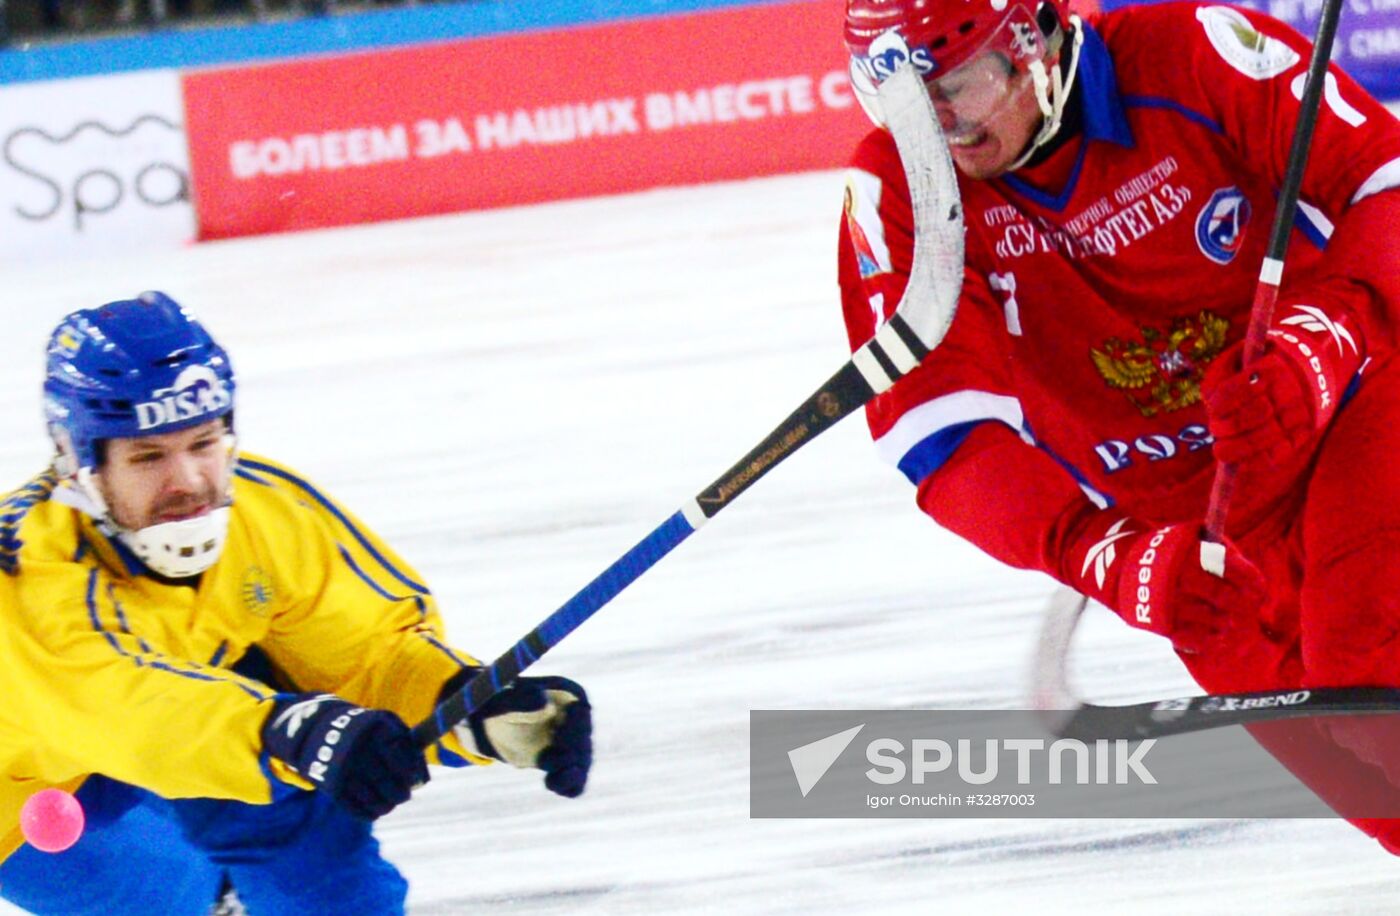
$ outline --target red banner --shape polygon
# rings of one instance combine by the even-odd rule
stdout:
[[[841,37],[843,0],[811,0],[612,24],[187,74],[183,91],[201,238],[207,239],[356,223],[841,166],[869,125],[850,92]]]

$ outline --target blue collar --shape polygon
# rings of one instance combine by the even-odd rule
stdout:
[[[1080,129],[1079,150],[1067,181],[1057,195],[1040,190],[1013,173],[1000,179],[1021,195],[1046,208],[1058,211],[1065,207],[1077,186],[1089,141],[1102,140],[1112,142],[1124,147],[1133,147],[1134,141],[1117,85],[1112,59],[1105,44],[1091,27],[1081,24],[1084,34],[1077,67],[1073,104],[1082,106],[1082,123]],[[1066,142],[1077,142],[1073,137]]]
[[[1106,46],[1096,32],[1087,25],[1080,25],[1084,32],[1076,80],[1083,109],[1083,132],[1086,139],[1111,141],[1121,146],[1130,147],[1134,145],[1133,135],[1125,115],[1122,100],[1118,89],[1112,58]]]

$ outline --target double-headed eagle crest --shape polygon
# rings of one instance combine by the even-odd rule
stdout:
[[[1146,418],[1196,404],[1200,399],[1200,384],[1205,368],[1225,347],[1230,321],[1204,309],[1196,315],[1177,318],[1165,332],[1155,328],[1142,327],[1142,342],[1110,338],[1100,348],[1091,348],[1090,355],[1095,366],[1110,388],[1121,390]]]

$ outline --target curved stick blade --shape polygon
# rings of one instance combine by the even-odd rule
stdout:
[[[954,317],[962,287],[965,246],[963,212],[954,164],[924,83],[913,67],[906,62],[878,88],[885,124],[895,139],[909,188],[913,219],[914,244],[913,259],[903,297],[889,320],[879,327],[873,340],[858,350],[852,359],[877,394],[889,388],[897,378],[912,370],[943,338]],[[898,373],[892,377],[879,366],[892,364]],[[872,357],[872,349],[885,359]]]

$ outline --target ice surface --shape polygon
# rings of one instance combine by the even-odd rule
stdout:
[[[817,174],[200,246],[178,252],[68,265],[0,266],[7,324],[0,346],[0,481],[18,485],[48,460],[38,401],[43,339],[63,312],[158,286],[190,305],[231,350],[240,376],[238,416],[243,446],[295,465],[351,506],[417,565],[437,592],[457,644],[493,658],[751,447],[846,359],[833,266],[841,175]],[[915,509],[907,482],[875,457],[861,419],[852,417],[792,458],[560,645],[538,668],[574,676],[589,688],[597,713],[597,765],[587,794],[575,802],[549,796],[535,774],[496,768],[439,773],[419,797],[380,823],[386,852],[409,876],[414,913],[907,913],[1078,912],[1113,906],[1139,913],[1376,913],[1400,909],[1400,864],[1345,823],[1297,821],[749,820],[747,716],[751,708],[1012,707],[1025,702],[1025,671],[1048,579],[1003,568],[938,529]],[[1111,702],[1192,691],[1169,652],[1101,614],[1088,623],[1075,676],[1089,695]]]

